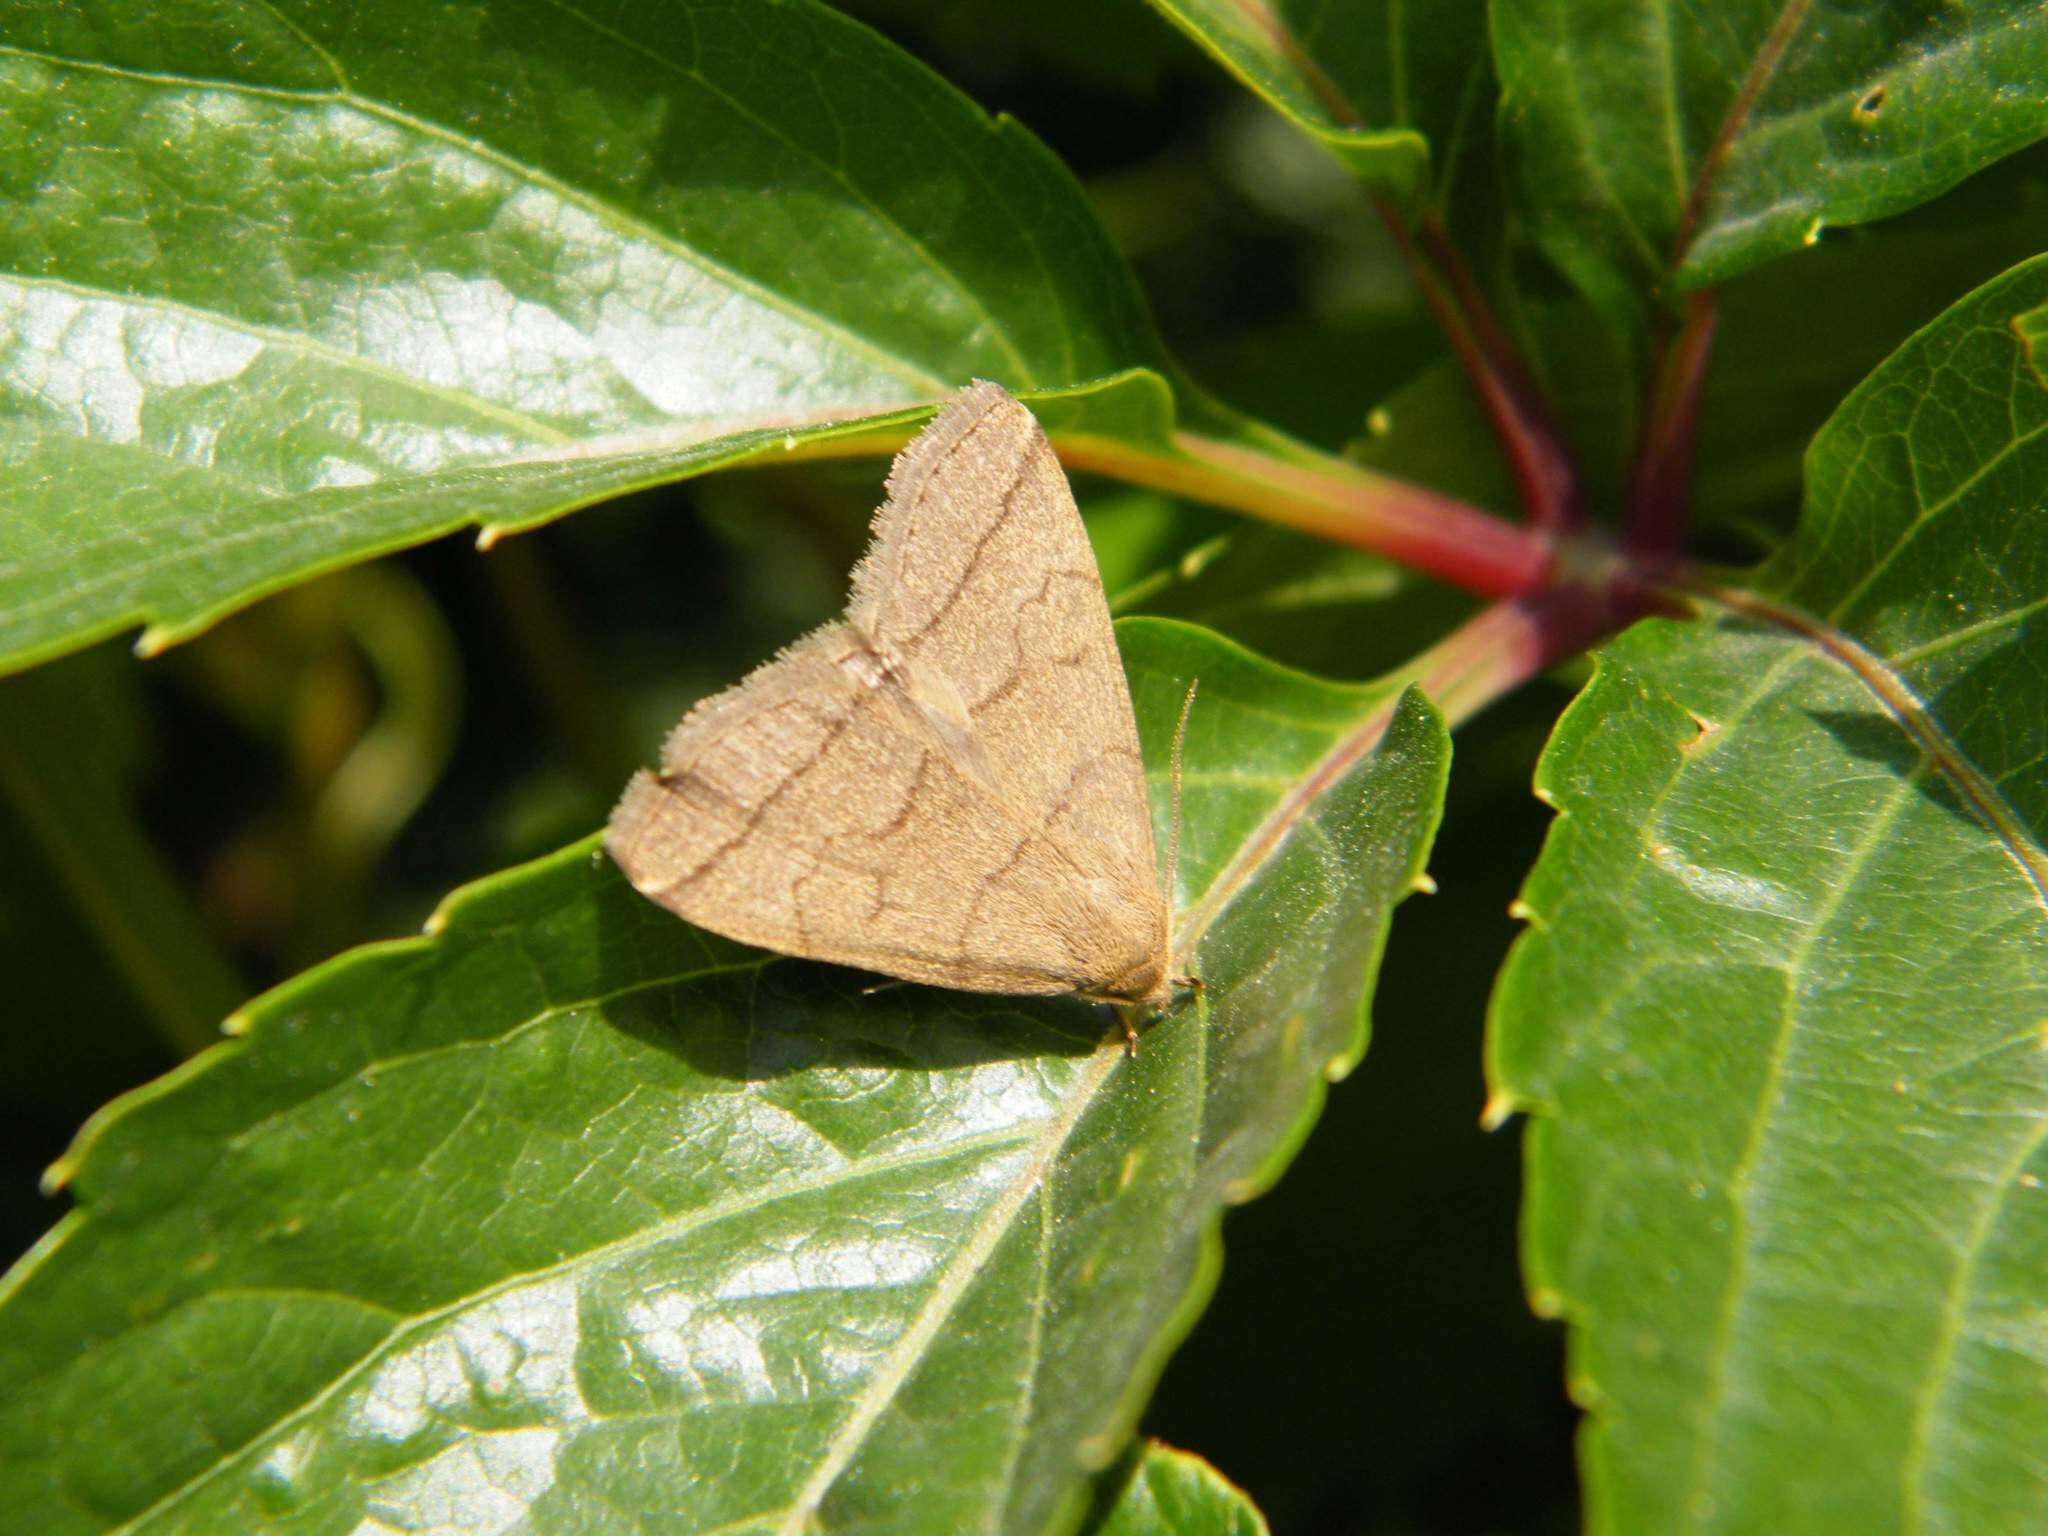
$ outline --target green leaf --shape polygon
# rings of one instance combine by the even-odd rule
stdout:
[[[1519,194],[1531,231],[1553,260],[1615,321],[1637,324],[1646,300],[1720,282],[1818,238],[1824,226],[1866,222],[1931,199],[1974,171],[2048,133],[2048,16],[2027,0],[1963,0],[1939,6],[1862,2],[1822,6],[1807,0],[1625,0],[1593,7],[1564,0],[1501,0],[1491,10],[1504,120],[1517,152]]]
[[[1422,195],[1435,156],[1438,184],[1457,151],[1459,138],[1488,104],[1481,91],[1488,82],[1483,7],[1468,0],[1216,0],[1151,0],[1152,4],[1256,94],[1320,144],[1368,188],[1406,202]]]
[[[2037,1434],[2048,1406],[2048,851],[2048,630],[2039,622],[2048,580],[2048,257],[1982,287],[1912,339],[1843,404],[1808,454],[1806,510],[1796,536],[1715,619],[1647,621],[1601,653],[1596,678],[1558,726],[1538,778],[1559,816],[1522,902],[1529,921],[1497,989],[1489,1054],[1498,1110],[1530,1108],[1525,1263],[1538,1309],[1573,1321],[1573,1391],[1592,1413],[1584,1447],[1594,1530],[2007,1532],[2039,1528],[2048,1504]]]
[[[1780,527],[1788,526],[1799,502],[1802,459],[1807,445],[1841,399],[1914,331],[1933,319],[1958,296],[2048,246],[2048,189],[2039,152],[2032,152],[1974,180],[1934,208],[1877,226],[1851,230],[1759,281],[1737,285],[1722,301],[1703,408],[1693,502],[1702,520],[1769,517]]]
[[[1366,416],[1366,433],[1347,448],[1348,457],[1371,468],[1425,484],[1477,506],[1503,511],[1517,506],[1513,477],[1467,375],[1455,359],[1443,356],[1419,371]]]
[[[1268,1525],[1247,1496],[1199,1457],[1152,1440],[1143,1447],[1108,1514],[1091,1528],[1092,1536],[1267,1536]]]
[[[68,7],[0,0],[0,500],[0,669],[18,667],[142,622],[149,651],[309,575],[467,526],[519,529],[630,488],[846,435],[845,421],[878,417],[900,437],[917,407],[978,374],[1027,390],[1166,366],[1134,282],[1064,167],[1011,120],[994,119],[871,32],[810,1],[692,0],[569,7],[528,0],[467,7],[234,0],[181,8],[175,27],[147,0]]]
[[[1081,1518],[1088,1470],[1113,1462],[1158,1371],[1214,1282],[1219,1210],[1273,1180],[1364,1043],[1364,1008],[1392,905],[1414,886],[1440,807],[1449,743],[1420,696],[1290,674],[1187,625],[1135,620],[1120,629],[1165,832],[1164,751],[1189,678],[1202,682],[1187,736],[1179,894],[1205,992],[1151,1025],[1130,1060],[1100,1009],[900,987],[865,996],[861,976],[746,950],[682,925],[629,891],[590,841],[457,894],[429,937],[350,953],[249,1005],[237,1040],[105,1112],[66,1161],[81,1208],[0,1285],[0,1501],[37,1532],[415,1528],[455,1505],[539,1531],[828,1529],[1040,1532]]]
[[[1474,608],[1471,598],[1441,584],[1421,579],[1389,561],[1277,528],[1241,524],[1190,544],[1173,563],[1158,566],[1115,598],[1113,611],[1176,618],[1210,628],[1283,663],[1333,677],[1375,676],[1413,659],[1415,635],[1447,632]]]

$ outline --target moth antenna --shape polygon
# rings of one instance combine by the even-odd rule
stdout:
[[[1199,682],[1197,678],[1191,680],[1176,727],[1170,755],[1171,803],[1169,844],[1166,865],[1164,893],[1170,920],[1177,889],[1177,866],[1181,824],[1182,762],[1184,738]]]

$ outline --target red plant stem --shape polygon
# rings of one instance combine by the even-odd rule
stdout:
[[[1419,685],[1443,713],[1448,726],[1455,727],[1563,657],[1583,648],[1614,620],[1614,610],[1586,588],[1569,587],[1524,595],[1489,606],[1421,655],[1390,680]],[[1398,704],[1398,690],[1391,690],[1381,703],[1333,745],[1310,773],[1292,787],[1212,884],[1198,903],[1181,915],[1175,936],[1176,956],[1187,955],[1225,903],[1285,840],[1313,802],[1379,744]]]
[[[1693,242],[1709,193],[1755,105],[1774,76],[1812,7],[1812,0],[1785,0],[1775,22],[1756,53],[1724,115],[1715,136],[1696,167],[1680,216],[1668,263],[1670,273],[1680,270]]]
[[[1608,595],[1586,587],[1570,586],[1527,595],[1490,605],[1404,667],[1403,678],[1422,687],[1454,728],[1558,661],[1587,647],[1639,611],[1638,605],[1619,605]]]
[[[1362,118],[1327,72],[1312,58],[1287,25],[1264,0],[1233,0],[1233,4],[1243,21],[1256,31],[1281,55],[1316,95],[1333,119],[1343,128],[1356,129],[1364,126]]]
[[[1502,597],[1534,591],[1548,583],[1558,555],[1552,539],[1420,486],[1331,461],[1331,468],[1310,467],[1192,433],[1176,432],[1174,455],[1148,453],[1108,439],[1061,435],[1054,445],[1066,464],[1238,510],[1323,538],[1381,555],[1483,596]]]
[[[1636,559],[1653,566],[1673,558],[1679,547],[1689,514],[1689,490],[1702,394],[1717,316],[1715,293],[1710,289],[1690,295],[1679,329],[1660,350],[1651,400],[1627,498],[1624,531],[1625,544]]]
[[[1433,213],[1418,220],[1419,241],[1411,235],[1393,202],[1381,197],[1373,203],[1481,399],[1516,478],[1520,499],[1533,526],[1548,530],[1565,531],[1580,525],[1584,511],[1574,462],[1551,413],[1449,236]],[[1283,55],[1337,123],[1354,129],[1365,121],[1269,6],[1258,0],[1234,0],[1240,15]]]
[[[1690,513],[1689,490],[1702,388],[1716,320],[1716,300],[1711,288],[1689,295],[1676,333],[1659,336],[1649,401],[1625,507],[1624,540],[1632,555],[1646,568],[1667,567],[1677,554]],[[1667,282],[1680,274],[1696,235],[1710,192],[1745,124],[1812,9],[1812,0],[1785,0],[1774,23],[1756,53],[1695,171],[1679,217],[1667,262]]]
[[[1183,431],[1173,433],[1171,448],[1157,449],[1083,433],[1059,433],[1052,444],[1065,466],[1174,493],[1386,557],[1484,597],[1504,597],[1537,590],[1551,583],[1561,555],[1574,552],[1554,535],[1512,523],[1447,495],[1325,455],[1309,463]],[[785,461],[895,452],[912,435],[907,425],[803,441],[786,452]]]
[[[1380,200],[1375,206],[1480,399],[1515,477],[1520,501],[1537,528],[1563,530],[1577,526],[1584,517],[1577,474],[1563,437],[1516,351],[1446,232],[1433,217],[1425,217],[1412,235],[1392,205]]]
[[[1434,214],[1425,215],[1418,224],[1421,247],[1444,277],[1483,352],[1499,376],[1520,428],[1508,444],[1532,519],[1539,526],[1570,528],[1582,523],[1585,511],[1575,461],[1549,404],[1529,374],[1518,348],[1501,325],[1455,244]]]

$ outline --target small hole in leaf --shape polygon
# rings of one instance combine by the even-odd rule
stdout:
[[[1859,102],[1854,110],[1854,115],[1859,121],[1867,122],[1875,118],[1886,100],[1886,88],[1882,83],[1871,89]]]

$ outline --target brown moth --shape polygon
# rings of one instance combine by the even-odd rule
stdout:
[[[805,636],[734,687],[693,707],[666,740],[659,774],[636,773],[609,822],[605,845],[637,890],[688,921],[752,945],[954,988],[1162,1007],[1171,999],[1167,903],[1159,882],[1147,793],[1130,698],[1096,564],[1064,474],[1035,418],[999,386],[980,381],[960,392],[896,459],[844,617]]]

